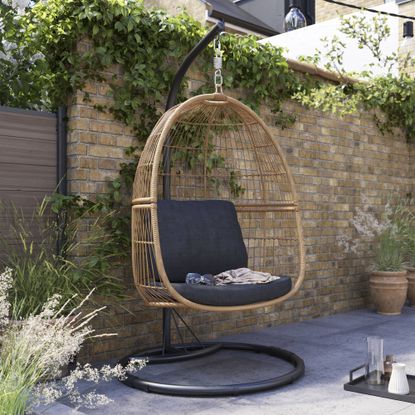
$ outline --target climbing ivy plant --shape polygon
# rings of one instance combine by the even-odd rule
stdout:
[[[159,10],[150,10],[139,0],[49,0],[45,1],[15,0],[0,0],[0,104],[35,109],[54,110],[60,105],[65,105],[74,93],[81,90],[89,80],[104,81],[105,70],[117,64],[120,69],[108,82],[114,101],[110,107],[96,106],[98,110],[111,112],[114,117],[132,128],[137,138],[136,144],[126,150],[126,162],[121,165],[120,176],[109,185],[109,192],[95,201],[95,211],[116,211],[108,224],[109,234],[114,241],[114,249],[124,253],[128,242],[128,216],[122,202],[122,194],[130,189],[140,152],[149,134],[160,115],[174,75],[182,59],[203,36],[207,30],[185,13],[172,17]],[[379,108],[384,111],[390,126],[402,127],[410,138],[415,135],[415,120],[413,114],[415,99],[414,82],[407,76],[378,78],[368,85],[356,83],[322,84],[300,75],[290,69],[280,49],[268,44],[260,44],[255,37],[226,34],[221,41],[224,54],[224,87],[249,91],[240,99],[257,111],[261,103],[267,104],[275,115],[276,123],[283,127],[295,121],[292,116],[282,111],[282,102],[293,97],[308,105],[342,113],[354,111],[362,104],[367,108]],[[196,92],[212,91],[212,50],[207,49],[198,59],[195,67],[210,80]],[[65,208],[78,210],[86,204],[77,197],[65,198]],[[230,184],[239,192],[237,177],[230,177]],[[360,36],[361,42],[373,45],[373,38]],[[56,210],[62,205],[61,197],[55,194]],[[180,101],[185,99],[183,84],[179,96]],[[345,29],[352,33],[356,32],[356,25]],[[334,55],[341,45],[336,44],[333,50]]]
[[[126,149],[126,162],[121,166],[120,177],[111,183],[108,194],[100,197],[96,202],[96,210],[118,211],[120,215],[111,215],[110,234],[124,252],[129,239],[125,237],[129,222],[122,205],[122,190],[130,189],[140,151],[160,115],[174,75],[184,56],[206,34],[206,29],[185,13],[172,17],[159,10],[149,10],[138,0],[51,0],[39,2],[3,0],[0,5],[0,16],[2,27],[0,38],[0,104],[37,109],[54,110],[60,105],[64,105],[75,91],[82,90],[88,80],[102,80],[106,69],[117,64],[121,69],[109,82],[114,102],[110,107],[102,106],[96,109],[111,112],[115,118],[133,128],[137,138],[136,146]],[[283,126],[293,122],[293,118],[283,113],[281,103],[304,88],[304,83],[289,67],[282,54],[282,50],[269,45],[260,45],[254,36],[239,36],[227,34],[222,40],[224,55],[224,88],[243,88],[250,92],[242,99],[256,111],[261,103],[268,102],[278,123]],[[206,50],[195,65],[210,81],[198,91],[212,90],[210,78],[212,74],[212,50]],[[76,197],[71,198],[65,197],[65,208],[70,208],[71,199],[75,210],[85,204]],[[235,192],[242,193],[234,174],[230,179],[230,185]],[[55,211],[61,206],[62,198],[55,194]],[[183,85],[179,95],[179,101],[185,99]],[[84,99],[89,100],[86,93]]]

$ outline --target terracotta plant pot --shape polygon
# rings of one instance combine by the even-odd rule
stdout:
[[[415,268],[413,267],[406,267],[407,272],[408,286],[408,292],[407,296],[409,300],[412,307],[415,307]]]
[[[408,288],[407,271],[390,272],[376,271],[371,274],[370,279],[370,287],[371,297],[377,313],[387,315],[397,315],[401,314],[401,311],[406,300]]]

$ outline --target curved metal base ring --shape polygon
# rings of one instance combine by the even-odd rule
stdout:
[[[160,364],[177,362],[202,357],[220,350],[237,350],[265,354],[285,361],[289,363],[293,366],[292,370],[282,375],[264,380],[247,383],[213,386],[186,385],[162,383],[146,380],[135,374],[128,374],[127,378],[121,382],[131,387],[149,392],[169,395],[182,396],[224,396],[245,394],[258,392],[276,388],[288,384],[292,383],[304,375],[305,368],[303,360],[295,354],[286,350],[274,347],[252,344],[228,342],[220,343],[216,343],[208,342],[208,343],[174,346],[174,349],[163,355],[161,348],[141,352],[132,356],[126,357],[119,362],[125,366],[131,358],[148,358],[147,364]]]

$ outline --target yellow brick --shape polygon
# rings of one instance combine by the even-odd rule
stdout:
[[[96,119],[98,116],[98,111],[90,107],[82,106],[81,108],[80,106],[79,114],[81,118],[83,118]]]
[[[89,119],[73,118],[69,120],[68,125],[68,129],[71,130],[89,130],[90,128],[90,123]]]
[[[108,171],[96,170],[91,170],[90,173],[90,180],[95,181],[107,181],[110,179],[114,179],[117,173],[118,172],[113,172],[112,175],[107,172]]]
[[[88,149],[88,155],[100,157],[111,158],[119,158],[117,159],[123,158],[123,150],[119,148],[107,146],[99,145],[90,145]]]
[[[98,165],[98,160],[90,157],[80,157],[79,161],[79,165],[81,168],[96,169]]]
[[[78,155],[86,154],[87,152],[87,146],[84,144],[69,144],[67,150],[68,154],[80,154]]]
[[[105,169],[114,170],[119,168],[119,161],[108,159],[101,159],[100,161],[99,159],[98,167],[101,169]]]
[[[111,135],[103,134],[99,134],[98,139],[99,144],[108,145],[114,146],[116,144],[117,140],[115,136]]]
[[[118,123],[114,122],[101,121],[97,121],[91,120],[90,125],[90,130],[93,131],[105,133],[122,134],[124,131],[124,126]]]
[[[97,141],[97,134],[88,132],[89,131],[83,131],[79,133],[79,138],[80,142],[85,143],[96,143]]]
[[[68,169],[67,176],[68,180],[87,180],[89,177],[89,170],[79,169]]]

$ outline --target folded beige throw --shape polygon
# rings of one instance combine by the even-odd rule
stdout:
[[[248,268],[239,268],[237,269],[229,270],[216,275],[214,277],[216,285],[239,284],[262,284],[269,283],[276,280],[281,277],[271,275],[270,273],[255,271]]]

